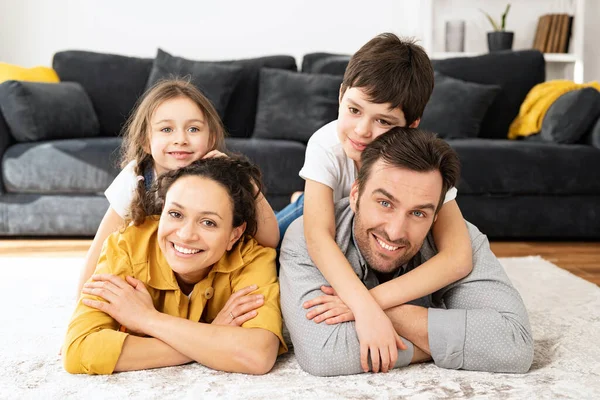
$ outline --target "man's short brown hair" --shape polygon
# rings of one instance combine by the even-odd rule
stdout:
[[[363,89],[373,103],[379,104],[390,103],[392,109],[400,107],[405,115],[407,126],[421,117],[432,92],[434,84],[434,74],[431,62],[423,48],[415,43],[413,39],[400,38],[392,33],[383,33],[372,39],[360,48],[351,58],[345,71],[342,87],[342,93],[349,88],[354,87]]]
[[[436,214],[443,204],[446,193],[450,188],[455,187],[460,176],[460,162],[457,153],[451,148],[449,144],[432,133],[416,128],[394,127],[371,142],[361,154],[361,167],[357,176],[359,196],[363,191],[373,166],[378,160],[382,160],[388,166],[406,169],[419,172],[439,171],[442,178],[442,189],[436,210]]]

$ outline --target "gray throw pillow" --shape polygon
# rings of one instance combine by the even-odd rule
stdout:
[[[600,118],[598,118],[594,124],[593,123],[592,127],[583,139],[583,143],[588,144],[596,148],[600,149]]]
[[[48,83],[17,81],[6,81],[0,85],[0,108],[14,138],[20,142],[29,142],[56,139],[85,138],[99,136],[100,132],[99,122],[90,99],[81,85],[74,82]]]
[[[226,65],[214,62],[202,61],[195,61],[173,56],[159,48],[148,79],[147,88],[151,87],[159,81],[165,79],[181,78],[185,79],[189,78],[193,85],[197,87],[211,102],[223,120],[226,108],[232,94],[241,76],[242,66]]]
[[[463,138],[473,138],[479,135],[481,124],[491,104],[501,90],[500,86],[494,85],[487,85],[460,80],[435,72],[435,85],[430,99],[425,108],[419,127],[436,133],[441,137],[446,139]]]
[[[568,92],[559,97],[548,110],[542,123],[541,136],[544,140],[559,143],[576,143],[588,130],[598,118],[600,114],[600,93],[594,88],[589,87]]]
[[[254,133],[253,137],[260,138],[293,140],[307,142],[313,133],[327,123],[337,119],[339,92],[343,77],[324,74],[311,74],[266,68],[262,68],[260,74],[258,107]]]

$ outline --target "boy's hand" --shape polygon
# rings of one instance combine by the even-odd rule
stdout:
[[[333,288],[329,286],[321,286],[321,290],[325,293],[325,295],[317,297],[304,303],[303,306],[306,309],[312,308],[306,315],[307,318],[314,321],[315,323],[319,323],[323,321],[327,324],[331,325],[355,320],[353,313],[339,297]]]
[[[250,295],[251,292],[257,289],[257,285],[251,285],[232,294],[215,319],[210,324],[223,325],[240,326],[247,321],[257,316],[257,309],[261,307],[264,303],[264,297],[262,294]]]
[[[360,345],[360,349],[361,365],[364,372],[369,372],[369,366],[368,361],[370,353],[371,364],[373,372],[387,372],[394,367],[398,357],[398,349],[406,350],[407,348],[395,330],[390,320],[376,302],[373,299],[370,304],[366,304],[359,315],[356,315],[356,321],[355,325]]]

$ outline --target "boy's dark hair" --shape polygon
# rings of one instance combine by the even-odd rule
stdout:
[[[414,39],[402,39],[392,33],[383,33],[372,39],[360,48],[350,59],[344,75],[342,86],[342,95],[348,88],[355,87],[363,89],[373,102],[379,104],[390,103],[393,108],[401,107],[408,126],[421,117],[432,92],[434,84],[434,72],[431,62],[424,49],[415,43]]]
[[[368,179],[373,165],[380,159],[387,165],[420,172],[428,172],[436,170],[440,172],[442,179],[442,189],[436,210],[436,214],[443,204],[446,193],[450,188],[455,187],[460,176],[460,162],[457,153],[451,148],[449,144],[432,133],[416,128],[395,127],[381,135],[367,146],[361,155],[361,166],[357,178],[360,197]]]
[[[198,176],[212,180],[221,185],[228,193],[232,203],[233,227],[237,227],[246,222],[245,234],[253,236],[257,229],[257,219],[255,202],[257,197],[262,190],[261,173],[259,168],[242,155],[236,155],[229,157],[216,157],[198,160],[185,167],[167,172],[161,175],[154,184],[151,190],[147,192],[142,201],[134,202],[131,207],[137,210],[131,214],[137,216],[131,220],[135,226],[144,222],[146,216],[157,215],[162,213],[167,192],[174,182],[185,176]]]

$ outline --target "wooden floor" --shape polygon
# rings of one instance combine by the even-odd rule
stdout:
[[[520,257],[534,255],[538,255],[580,277],[600,286],[600,242],[492,242],[491,247],[497,257]],[[37,240],[4,239],[0,241],[0,255],[5,257],[18,256],[52,257],[79,256],[83,257],[91,243],[91,240]]]

